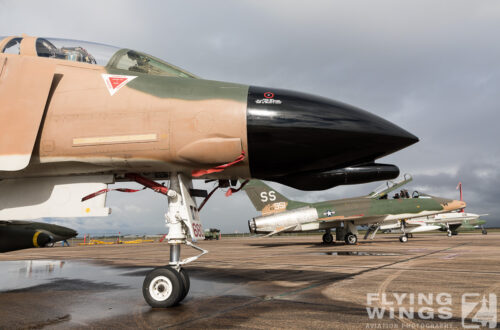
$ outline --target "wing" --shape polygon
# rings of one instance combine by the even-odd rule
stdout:
[[[378,224],[383,222],[384,221],[384,217],[376,216],[366,216],[363,214],[359,214],[357,215],[344,216],[342,215],[334,215],[330,217],[323,217],[318,219],[318,221],[322,222],[335,223],[339,223],[345,221],[354,221],[355,225]]]
[[[94,175],[89,176],[48,177],[15,179],[8,179],[0,181],[0,195],[3,197],[0,200],[0,220],[27,220],[48,217],[83,217],[106,216],[110,213],[110,209],[105,207],[105,202],[106,194],[103,194],[93,199],[83,202],[81,201],[82,197],[98,190],[106,188],[108,183],[113,183],[113,175]]]

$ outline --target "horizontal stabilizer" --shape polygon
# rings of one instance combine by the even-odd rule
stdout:
[[[25,220],[49,217],[87,217],[106,216],[110,213],[110,209],[105,207],[106,194],[103,194],[93,199],[81,202],[82,197],[98,190],[107,188],[108,184],[113,183],[113,175],[96,175],[94,176],[41,177],[39,178],[9,179],[0,181],[0,220]]]

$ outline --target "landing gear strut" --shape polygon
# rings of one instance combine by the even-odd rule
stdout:
[[[169,231],[166,237],[170,246],[170,260],[169,265],[155,268],[147,274],[143,284],[143,294],[146,301],[151,307],[158,308],[166,308],[177,304],[183,300],[189,292],[190,284],[188,273],[182,266],[197,259],[207,252],[187,240],[187,232],[189,231],[191,236],[194,240],[198,238],[203,238],[203,234],[196,205],[190,195],[189,188],[191,181],[185,178],[182,174],[172,173],[170,180],[170,188],[167,193],[168,201],[169,205],[168,212],[165,216],[167,226],[169,227]],[[181,244],[185,244],[201,252],[199,255],[182,260],[180,259],[181,248]]]
[[[447,231],[447,236],[450,237],[452,236],[452,232],[448,223],[447,222],[445,226]]]
[[[403,235],[399,237],[400,242],[402,243],[406,243],[408,240],[409,236],[410,235],[406,233],[406,220],[402,220],[401,223],[401,230],[403,233]]]

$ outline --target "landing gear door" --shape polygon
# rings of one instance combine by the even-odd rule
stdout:
[[[201,240],[205,239],[204,232],[201,222],[199,217],[198,208],[194,200],[191,196],[189,190],[192,184],[192,181],[181,174],[178,174],[180,187],[182,198],[185,204],[183,209],[183,213],[182,218],[186,220],[186,224],[189,230],[190,235],[193,241]]]
[[[55,70],[55,64],[35,57],[4,54],[0,54],[0,171],[18,171],[24,169],[29,164],[52,83]]]

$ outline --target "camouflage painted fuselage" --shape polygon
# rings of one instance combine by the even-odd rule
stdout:
[[[414,198],[391,199],[373,198],[366,196],[313,203],[307,203],[289,200],[281,194],[261,181],[253,179],[244,189],[257,210],[261,210],[262,216],[249,221],[250,230],[254,232],[301,231],[324,229],[342,226],[342,222],[349,222],[354,225],[379,224],[385,222],[415,218],[456,210],[465,207],[465,202],[426,195],[420,195]]]
[[[323,229],[337,227],[341,226],[342,222],[349,221],[356,225],[362,225],[380,223],[397,220],[409,219],[462,208],[465,204],[463,202],[427,196],[423,198],[398,199],[390,200],[385,199],[379,200],[373,200],[365,197],[359,198],[354,198],[308,204],[300,206],[292,201],[286,211],[272,214],[268,213],[262,217],[253,219],[259,228],[256,232],[271,232],[281,228],[289,227],[288,231],[303,231]],[[290,212],[304,212],[305,217],[296,217],[291,221],[286,221]],[[295,221],[296,226],[293,227]]]
[[[369,162],[416,142],[416,137],[387,121],[362,110],[332,100],[296,92],[201,79],[154,57],[127,49],[74,41],[23,36],[0,39],[0,114],[7,119],[0,122],[0,179],[73,175],[143,173],[159,178],[173,172],[181,172],[190,177],[192,171],[230,162],[244,152],[245,160],[220,172],[207,175],[212,178],[282,178],[294,174],[293,184],[299,185],[316,173]],[[109,54],[102,63],[95,59],[101,52]],[[7,53],[17,41],[19,54]],[[387,175],[393,177],[397,170],[393,165]],[[102,47],[92,56],[92,46]]]
[[[316,208],[319,216],[319,221],[330,221],[352,219],[357,219],[356,222],[361,224],[363,219],[382,218],[385,220],[411,218],[424,215],[450,211],[461,208],[464,204],[463,202],[451,200],[443,198],[429,196],[425,195],[418,198],[386,199],[371,199],[363,197],[316,203],[310,205]]]

